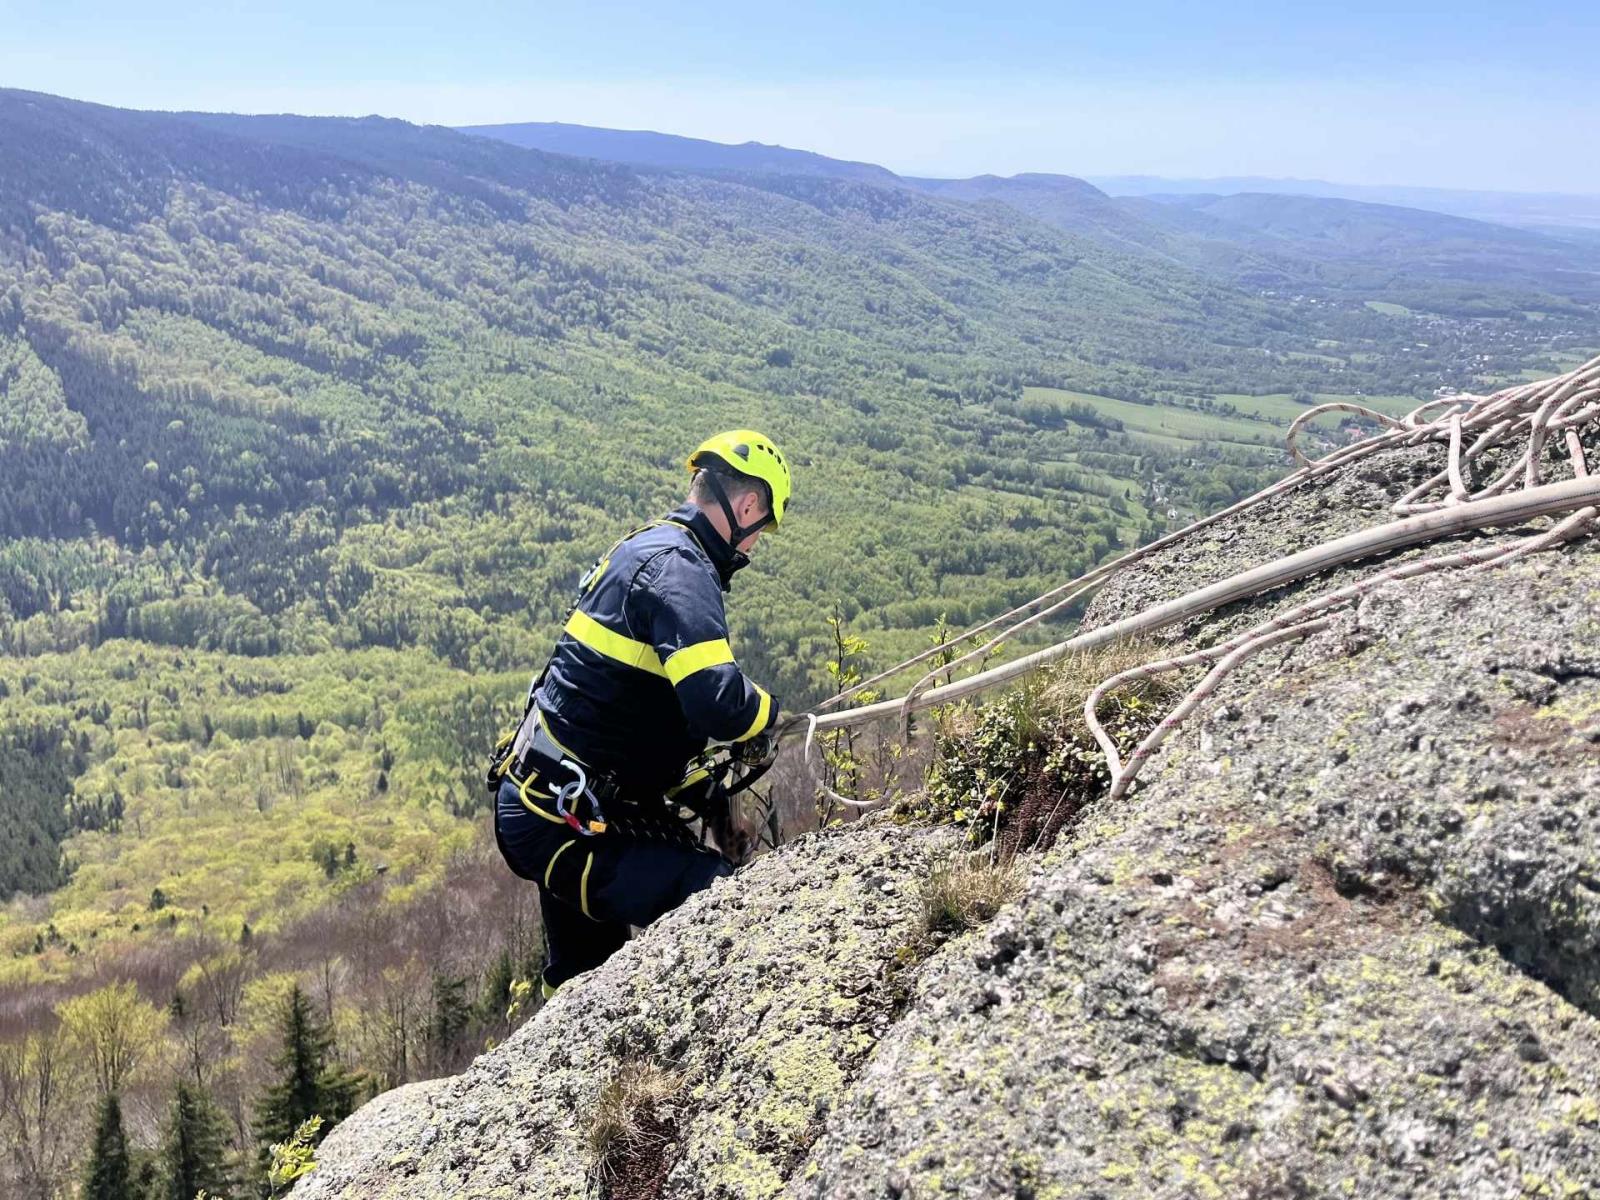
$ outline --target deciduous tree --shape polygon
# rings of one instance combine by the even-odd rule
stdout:
[[[168,1012],[142,999],[134,982],[123,980],[58,1004],[57,1012],[73,1044],[91,1066],[98,1092],[102,1097],[120,1091],[138,1066],[160,1043],[168,1022]]]

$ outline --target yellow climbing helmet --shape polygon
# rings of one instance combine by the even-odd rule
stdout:
[[[716,460],[735,473],[755,478],[766,484],[771,496],[771,520],[774,525],[781,523],[792,489],[790,472],[784,456],[775,444],[763,434],[752,430],[742,429],[717,434],[703,442],[688,458],[687,465],[692,473],[708,465],[707,460]]]

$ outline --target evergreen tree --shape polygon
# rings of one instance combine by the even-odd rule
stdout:
[[[470,1023],[472,1012],[466,997],[466,979],[457,977],[452,979],[435,971],[432,981],[432,1012],[429,1024],[429,1041],[436,1067],[448,1070],[452,1065],[462,1039]]]
[[[115,1093],[108,1093],[101,1102],[90,1155],[86,1164],[80,1200],[135,1200],[127,1143],[122,1123],[119,1100]]]
[[[226,1197],[232,1184],[226,1157],[226,1130],[222,1118],[204,1093],[181,1082],[177,1087],[161,1153],[164,1185],[161,1194],[164,1200],[192,1200],[203,1188],[210,1197]]]
[[[257,1108],[254,1129],[261,1148],[263,1173],[272,1143],[288,1141],[302,1122],[314,1115],[322,1116],[324,1134],[353,1109],[360,1080],[333,1062],[333,1035],[327,1024],[319,1020],[305,994],[295,984],[280,1011],[278,1024],[283,1049],[272,1059],[280,1077],[264,1091]]]

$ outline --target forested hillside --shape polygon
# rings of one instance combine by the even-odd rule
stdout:
[[[1013,208],[816,175],[696,176],[571,159],[397,121],[138,113],[0,91],[0,888],[0,1123],[19,1150],[1,1187],[58,1195],[87,1142],[94,1092],[116,1090],[136,1147],[153,1148],[176,1078],[215,1098],[240,1161],[252,1165],[293,987],[310,996],[340,1062],[372,1090],[450,1067],[504,1028],[511,984],[539,955],[527,894],[495,862],[481,807],[481,753],[549,648],[579,575],[613,537],[682,494],[684,452],[712,430],[748,424],[770,431],[797,465],[795,513],[740,578],[729,605],[739,660],[792,708],[827,690],[836,614],[883,659],[925,646],[942,625],[983,618],[1195,512],[1244,494],[1277,468],[1281,418],[1315,395],[1361,395],[1380,405],[1559,365],[1597,336],[1581,296],[1539,319],[1413,317],[1348,297],[1269,295],[1114,240],[1070,233]],[[124,1079],[88,1071],[98,1012],[144,1037]],[[55,1087],[42,1121],[37,1084]]]
[[[1528,311],[1569,313],[1600,300],[1600,251],[1571,236],[1582,228],[1512,229],[1478,213],[1514,196],[1424,189],[1340,189],[1294,181],[1218,180],[1201,195],[1179,181],[1172,195],[1138,180],[1112,180],[1115,197],[1072,175],[1036,173],[951,179],[897,177],[883,168],[759,144],[728,145],[685,137],[557,124],[526,124],[473,127],[470,131],[522,146],[602,159],[715,173],[824,175],[894,185],[938,197],[1010,207],[1045,224],[1172,265],[1180,265],[1260,291],[1287,292],[1335,302],[1357,296],[1451,317],[1517,316]],[[1539,197],[1527,197],[1512,224],[1533,224]],[[1451,216],[1464,201],[1471,217]]]

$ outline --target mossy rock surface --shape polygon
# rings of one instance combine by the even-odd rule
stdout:
[[[918,888],[957,834],[873,824],[797,841],[671,914],[462,1076],[368,1106],[335,1131],[299,1196],[582,1196],[592,1183],[582,1141],[585,1110],[622,1056],[650,1055],[685,1071],[663,1197],[929,1197],[1600,1197],[1600,552],[1590,543],[1470,577],[1447,573],[1392,586],[1339,613],[1325,632],[1247,663],[1150,763],[1132,795],[1096,805],[1030,872],[1023,894],[984,928],[935,946],[918,939]],[[1434,467],[1433,451],[1396,452],[1219,526],[1112,583],[1089,616],[1100,623],[1311,543],[1387,519],[1387,503]],[[1291,588],[1172,632],[1175,648],[1206,644],[1370,567]]]

